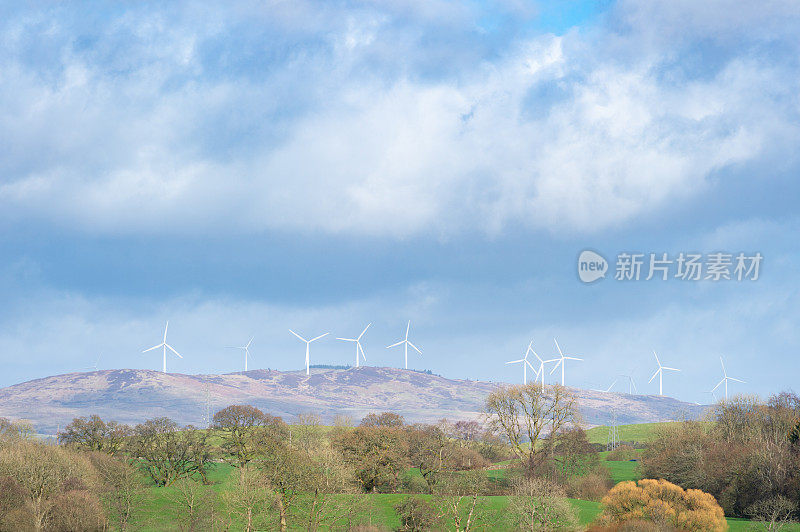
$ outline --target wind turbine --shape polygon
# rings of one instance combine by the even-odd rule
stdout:
[[[596,391],[600,392],[609,393],[614,386],[618,381],[618,379],[615,379],[608,388],[604,390],[600,389],[594,389],[591,391]]]
[[[720,355],[720,361],[722,366],[724,378],[711,390],[712,394],[718,387],[724,383],[725,387],[725,399],[727,402],[728,396],[728,382],[729,380],[742,383],[746,383],[743,380],[727,376],[727,374],[722,357]]]
[[[345,341],[354,342],[356,346],[356,367],[360,367],[359,353],[366,363],[366,359],[363,348],[360,343],[360,340],[371,325],[371,323],[369,323],[357,338],[336,338],[339,340]]]
[[[387,349],[403,344],[404,345],[405,365],[405,369],[408,369],[408,362],[407,358],[408,352],[408,347],[410,346],[419,353],[420,357],[422,355],[421,351],[411,342],[408,339],[410,328],[410,321],[409,319],[407,326],[406,334],[404,339],[393,344],[387,347]]]
[[[100,358],[102,357],[102,353],[100,354],[99,354],[93,366],[85,368],[86,369],[92,369],[95,371],[97,371]]]
[[[254,335],[248,342],[245,346],[226,346],[226,348],[231,349],[239,349],[243,350],[245,355],[244,360],[245,364],[244,365],[244,371],[247,372],[248,368],[249,348],[254,338]]]
[[[165,329],[162,343],[142,351],[142,354],[159,348],[163,348],[163,364],[162,369],[163,373],[166,373],[167,348],[180,358],[183,358],[172,346],[167,343],[167,339],[168,321],[166,321]]]
[[[565,380],[565,360],[570,360],[583,361],[582,358],[573,357],[564,355],[556,339],[554,338],[555,344],[559,352],[560,358],[556,359],[557,363],[550,372],[551,376],[560,365],[561,367],[561,385],[564,386]]]
[[[653,353],[656,359],[658,365],[658,369],[647,383],[651,382],[658,374],[659,378],[659,395],[663,397],[663,370],[682,371],[679,369],[662,366],[658,357],[655,351],[653,349]]]
[[[629,380],[629,395],[632,395],[634,389],[638,394],[638,390],[637,388],[634,380],[632,376],[630,375],[619,375]]]
[[[310,343],[311,343],[329,334],[327,332],[314,338],[307,340],[292,330],[291,329],[288,331],[302,341],[306,343],[306,356],[305,354],[306,372],[308,376],[310,373]]]
[[[529,363],[528,358],[529,354],[533,351],[532,346],[532,340],[527,349],[523,359],[506,362],[506,364],[523,363],[523,383],[527,385],[527,368],[530,367],[534,371],[536,371],[534,367]],[[534,382],[539,376],[539,372],[536,372]]]

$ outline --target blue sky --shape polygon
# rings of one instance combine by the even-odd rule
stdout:
[[[531,338],[541,355],[553,355],[553,338],[586,361],[568,366],[567,384],[605,388],[622,372],[635,372],[641,391],[654,393],[652,349],[683,373],[665,377],[665,393],[700,402],[719,378],[719,355],[746,384],[734,389],[763,395],[793,387],[800,369],[798,324],[800,80],[800,9],[795,2],[543,2],[405,2],[260,2],[195,6],[179,3],[20,4],[0,7],[0,300],[0,386],[91,366],[101,352],[100,368],[160,368],[160,359],[139,352],[157,342],[168,318],[171,342],[186,358],[168,360],[169,370],[188,374],[241,370],[240,356],[223,348],[254,337],[252,366],[294,370],[303,364],[303,347],[286,329],[351,337],[372,321],[364,343],[369,365],[400,365],[402,353],[386,350],[412,319],[412,337],[425,354],[412,365],[451,377],[517,381],[520,371],[503,363],[521,355]],[[765,259],[756,282],[621,282],[608,278],[586,286],[576,276],[576,257],[587,247],[613,261],[619,252],[760,252]],[[351,345],[325,338],[311,352],[315,363],[350,363]]]

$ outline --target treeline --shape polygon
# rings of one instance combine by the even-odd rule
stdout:
[[[700,489],[713,495],[724,508],[726,515],[752,518],[773,523],[778,523],[799,517],[800,483],[800,397],[793,393],[784,392],[770,397],[765,403],[752,396],[740,396],[716,404],[708,422],[687,421],[664,426],[655,440],[649,444],[643,455],[643,472],[648,477],[665,479],[687,488]]]
[[[341,529],[372,529],[375,510],[370,493],[411,493],[395,509],[403,530],[445,529],[468,530],[477,528],[538,529],[556,524],[577,526],[577,514],[564,497],[568,494],[599,500],[611,484],[584,432],[568,424],[577,420],[573,401],[559,388],[555,393],[561,414],[553,418],[553,408],[542,409],[534,422],[542,434],[510,434],[501,424],[442,420],[434,424],[410,424],[392,412],[369,414],[356,425],[348,418],[337,417],[333,427],[323,427],[319,415],[303,414],[291,425],[250,405],[232,405],[215,413],[210,429],[181,426],[166,418],[155,418],[132,427],[95,416],[76,418],[59,433],[57,447],[34,439],[29,426],[0,420],[0,530],[129,530],[149,526],[145,509],[147,490],[170,487],[175,525],[180,530]],[[216,468],[234,467],[223,490],[210,489]],[[508,495],[511,503],[501,511],[481,495]],[[491,476],[482,470],[493,464],[505,474]],[[489,401],[486,410],[497,418],[496,404]],[[517,419],[517,426],[530,426],[532,419]],[[503,418],[509,421],[515,414],[508,411]]]

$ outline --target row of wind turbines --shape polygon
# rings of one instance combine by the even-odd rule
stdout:
[[[167,349],[175,355],[182,359],[183,358],[167,341],[167,335],[169,322],[167,321],[165,327],[163,338],[161,343],[142,351],[142,354],[159,349],[162,349],[162,372],[167,373]],[[338,337],[335,339],[343,341],[355,343],[355,366],[359,368],[362,357],[366,363],[366,358],[361,340],[371,325],[370,322],[356,338],[348,338]],[[306,344],[305,355],[306,374],[310,375],[310,344],[331,334],[327,332],[309,339],[305,338],[293,330],[289,329],[290,333]],[[402,345],[404,346],[405,369],[408,369],[408,348],[410,347],[417,351],[421,357],[422,351],[414,344],[409,340],[410,326],[410,321],[409,319],[404,339],[397,342],[386,347],[388,349]],[[248,363],[250,355],[249,349],[254,337],[251,337],[245,346],[225,346],[229,349],[238,349],[244,351],[244,371],[248,371]],[[94,367],[96,371],[99,357]]]
[[[546,360],[542,359],[534,349],[532,339],[529,344],[523,358],[506,362],[506,364],[516,364],[521,363],[523,368],[523,383],[527,384],[527,371],[529,367],[535,374],[533,382],[540,381],[541,385],[545,386],[545,364],[556,363],[549,372],[551,376],[557,369],[561,368],[561,385],[565,385],[565,372],[566,360],[584,361],[578,357],[565,355],[555,337],[554,341],[559,357]],[[719,387],[724,385],[725,400],[728,400],[728,381],[743,383],[747,381],[728,376],[722,357],[719,357],[723,372],[723,378],[708,392],[717,400],[715,392]],[[659,395],[663,396],[663,379],[664,371],[682,371],[677,368],[663,366],[655,350],[652,350],[658,367],[648,382],[649,384],[658,376]],[[619,376],[628,379],[629,388],[628,393],[638,392],[633,376],[629,374]],[[592,390],[609,393],[617,383],[619,379],[615,379],[609,387],[603,390]],[[538,361],[538,368],[533,366],[528,358],[532,353]]]
[[[534,373],[534,382],[539,380],[544,387],[545,381],[545,364],[556,362],[549,372],[551,376],[556,370],[561,369],[561,385],[565,385],[565,369],[567,360],[584,361],[578,357],[565,355],[555,337],[554,341],[559,357],[546,360],[542,359],[533,347],[533,340],[530,341],[523,358],[506,362],[506,364],[514,364],[521,363],[523,368],[523,383],[527,384],[528,377],[527,372],[529,367]],[[336,337],[337,340],[354,343],[355,349],[355,366],[359,368],[362,358],[365,363],[366,358],[361,341],[372,324],[370,323],[354,338]],[[167,341],[168,325],[168,320],[165,326],[162,342],[141,352],[145,353],[159,349],[162,353],[162,371],[166,373],[167,354],[168,350],[178,357],[183,358]],[[416,345],[409,340],[410,324],[409,319],[404,338],[385,347],[389,349],[400,346],[404,346],[404,367],[408,370],[408,352],[409,346],[421,356],[422,352]],[[307,339],[289,328],[289,332],[305,344],[305,358],[306,374],[310,375],[310,344],[327,336],[329,332]],[[663,395],[663,379],[664,371],[682,371],[679,369],[662,365],[657,353],[652,351],[658,367],[649,380],[648,384],[658,377],[659,395]],[[708,393],[717,399],[715,392],[720,386],[724,386],[725,399],[728,398],[728,381],[743,383],[747,381],[728,376],[722,357],[719,357],[723,372],[723,378]],[[242,350],[244,355],[244,369],[248,372],[248,364],[250,355],[249,350],[254,338],[252,336],[245,346],[226,346],[226,348]],[[619,376],[628,379],[629,388],[628,393],[638,392],[633,376],[629,374]],[[615,379],[606,390],[593,390],[609,393],[617,383],[619,379]],[[528,358],[532,353],[538,361],[538,368],[533,366]],[[93,368],[98,368],[99,357]]]

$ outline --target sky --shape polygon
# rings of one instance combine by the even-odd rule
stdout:
[[[519,382],[522,368],[504,363],[522,357],[530,341],[543,359],[555,356],[554,336],[568,355],[567,385],[605,389],[622,374],[632,374],[641,393],[656,393],[654,349],[665,364],[683,371],[664,375],[664,394],[702,403],[722,376],[721,355],[730,375],[748,381],[729,390],[766,396],[796,386],[800,345],[800,210],[800,8],[796,1],[462,1],[424,0],[308,2],[297,0],[209,3],[6,3],[0,11],[0,387],[60,373],[115,368],[161,368],[160,355],[140,351],[158,343],[169,319],[169,341],[185,358],[169,357],[168,370],[183,373],[217,373],[243,370],[242,353],[225,348],[252,341],[250,367],[295,370],[304,364],[304,346],[287,329],[308,337],[332,333],[312,346],[312,364],[353,364],[353,345],[334,338],[355,336],[371,322],[363,342],[368,365],[402,366],[402,350],[385,347],[403,338],[407,321],[423,355],[410,354],[409,366],[456,378]],[[674,260],[681,254],[763,256],[756,280],[679,279],[674,261],[666,279],[645,280],[650,253]],[[584,284],[578,274],[578,257],[584,249],[597,252],[609,262],[606,277]],[[616,280],[616,268],[621,253],[644,255],[641,279]]]

